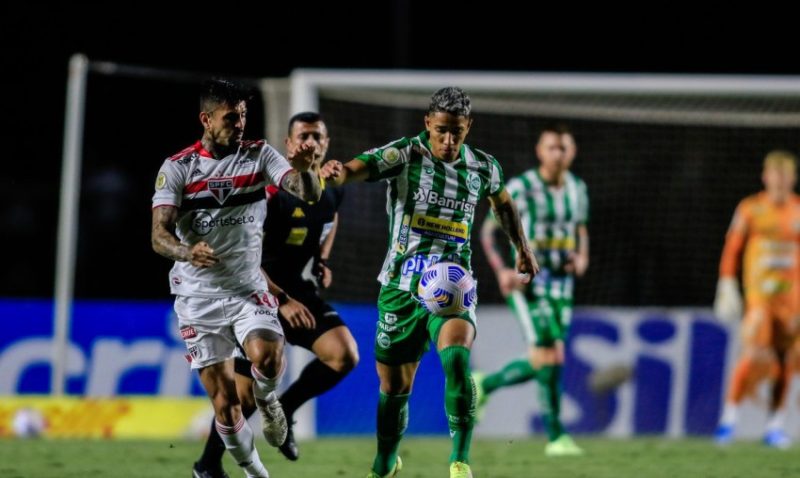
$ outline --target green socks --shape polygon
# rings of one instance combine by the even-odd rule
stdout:
[[[525,382],[537,378],[537,372],[531,365],[527,359],[519,359],[506,364],[500,371],[486,376],[482,383],[484,393],[487,395],[500,388]]]
[[[476,402],[474,384],[471,378],[469,363],[470,350],[462,346],[450,346],[438,351],[445,375],[445,405],[452,442],[451,463],[457,461],[469,464],[469,451],[474,423]]]
[[[564,428],[560,421],[561,387],[561,377],[563,366],[543,366],[537,373],[537,378],[539,383],[540,403],[544,418],[544,423],[548,433],[549,440],[554,441],[564,433]]]
[[[389,473],[393,468],[397,459],[397,453],[402,436],[408,426],[408,406],[409,394],[395,395],[387,395],[381,392],[379,399],[377,418],[377,453],[373,465],[373,471],[381,476]]]

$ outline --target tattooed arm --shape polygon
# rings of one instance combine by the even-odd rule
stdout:
[[[489,198],[496,220],[508,236],[517,251],[516,269],[519,274],[529,274],[522,282],[526,283],[539,272],[539,266],[529,247],[528,242],[523,230],[517,210],[509,193],[504,189],[494,195],[489,196]]]
[[[314,147],[308,144],[302,144],[293,153],[289,155],[288,159],[295,169],[287,174],[282,183],[282,188],[288,192],[306,201],[318,201],[321,195],[322,185],[319,174],[319,168]]]
[[[288,192],[306,201],[318,201],[321,195],[322,188],[320,179],[317,172],[311,170],[303,171],[293,170],[287,174],[282,183],[282,188]]]
[[[218,262],[218,258],[214,254],[213,249],[204,241],[199,242],[192,246],[181,243],[175,234],[175,229],[179,210],[173,206],[161,206],[153,209],[152,216],[151,242],[153,250],[157,253],[169,259],[180,262],[190,261],[193,266],[204,268],[212,266]]]

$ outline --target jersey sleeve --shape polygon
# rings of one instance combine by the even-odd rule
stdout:
[[[583,180],[579,180],[577,184],[577,202],[576,221],[578,224],[585,225],[589,223],[590,213],[590,207],[588,191],[586,184]]]
[[[506,189],[511,197],[517,210],[527,209],[527,204],[525,200],[525,193],[524,195],[525,188],[523,182],[518,178],[516,177],[509,180],[506,184]]]
[[[489,183],[486,192],[488,196],[493,196],[502,192],[505,187],[503,171],[498,161],[492,155],[487,155],[490,167],[489,176]]]
[[[376,181],[390,179],[400,174],[403,170],[408,162],[410,155],[410,140],[407,138],[402,138],[381,147],[372,149],[357,156],[353,159],[364,162],[368,166],[369,174],[367,181]]]
[[[736,277],[737,275],[741,260],[741,254],[746,240],[749,227],[748,226],[751,214],[749,205],[747,200],[743,200],[737,207],[727,233],[720,263],[720,268],[719,273],[720,277]]]
[[[186,174],[186,167],[179,162],[167,158],[160,169],[155,182],[155,192],[152,201],[152,207],[169,206],[181,207]]]
[[[270,145],[265,144],[261,152],[261,159],[263,162],[263,171],[268,184],[274,185],[281,187],[282,181],[286,175],[293,169],[288,160]]]

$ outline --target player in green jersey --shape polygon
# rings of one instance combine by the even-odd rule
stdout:
[[[479,415],[490,394],[500,388],[526,382],[535,378],[539,382],[540,398],[549,440],[544,452],[549,456],[569,456],[583,453],[566,432],[560,420],[561,378],[564,359],[564,345],[571,320],[574,276],[583,276],[589,264],[588,197],[585,183],[568,171],[577,151],[572,133],[561,127],[547,127],[540,134],[536,149],[540,165],[509,181],[507,187],[520,212],[522,225],[543,271],[527,287],[518,280],[513,270],[506,266],[496,247],[495,236],[498,221],[490,215],[484,223],[481,233],[482,243],[490,263],[495,271],[500,289],[518,320],[529,347],[528,357],[512,361],[495,373],[488,375],[474,373],[478,396]]]
[[[508,234],[517,251],[516,269],[525,284],[538,272],[538,266],[531,252],[512,199],[504,186],[502,171],[494,157],[463,143],[472,124],[470,98],[458,87],[446,87],[434,93],[425,119],[425,131],[415,137],[403,138],[367,152],[344,164],[328,162],[335,183],[383,180],[387,182],[387,212],[389,216],[390,243],[379,278],[382,285],[378,301],[379,317],[375,348],[380,387],[377,430],[378,448],[369,478],[396,476],[402,464],[396,453],[408,420],[408,401],[417,368],[430,340],[435,343],[445,374],[445,407],[453,442],[450,464],[450,478],[472,477],[469,465],[469,450],[475,413],[475,391],[469,368],[470,351],[476,332],[476,319],[473,310],[453,318],[429,314],[414,296],[421,273],[428,265],[444,260],[458,262],[469,270],[471,254],[470,236],[477,203],[484,198],[488,198],[500,225]]]

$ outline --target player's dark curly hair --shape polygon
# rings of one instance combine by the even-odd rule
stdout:
[[[251,88],[241,83],[231,80],[219,78],[213,78],[202,83],[202,91],[200,95],[200,111],[211,112],[219,105],[226,104],[232,106],[238,105],[242,101],[248,102],[253,97]]]
[[[439,112],[449,113],[455,116],[460,116],[469,117],[471,113],[471,101],[468,95],[459,87],[450,86],[450,87],[441,88],[432,95],[428,111],[429,114]]]

